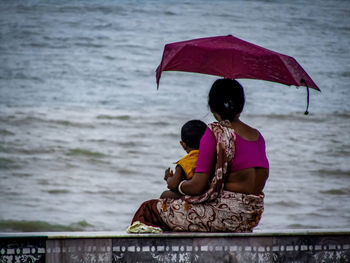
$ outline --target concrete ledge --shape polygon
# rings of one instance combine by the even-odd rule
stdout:
[[[57,232],[35,233],[0,233],[0,262],[109,262],[224,262],[350,262],[350,229],[337,229],[335,230],[308,230],[243,233],[175,233],[149,234],[129,234],[118,232]]]

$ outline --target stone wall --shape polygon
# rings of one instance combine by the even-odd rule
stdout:
[[[350,262],[350,232],[344,232],[281,233],[238,234],[222,233],[177,233],[124,235],[109,233],[26,233],[17,234],[5,233],[0,234],[0,263],[7,262],[62,262],[66,263],[85,262],[101,262],[105,263],[124,262],[260,262]]]

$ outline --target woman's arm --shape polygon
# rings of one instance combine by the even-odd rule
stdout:
[[[181,188],[182,192],[188,195],[192,195],[192,196],[201,194],[206,190],[209,180],[209,174],[205,173],[195,173],[193,177],[189,180],[186,180],[183,184],[182,182]]]
[[[199,149],[199,154],[196,168],[194,176],[189,180],[185,181],[181,186],[181,190],[188,195],[199,195],[203,193],[207,188],[209,182],[210,176],[212,169],[215,164],[216,152],[216,140],[214,135],[208,127],[201,139]]]

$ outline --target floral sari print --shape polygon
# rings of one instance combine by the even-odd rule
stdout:
[[[235,150],[235,134],[228,121],[221,122],[215,122],[208,125],[215,137],[217,142],[216,149],[217,154],[215,172],[208,189],[202,195],[196,196],[189,196],[187,195],[180,199],[158,199],[156,206],[161,219],[168,228],[174,231],[211,232],[251,232],[254,227],[259,223],[264,207],[264,194],[256,195],[241,194],[223,190],[226,177],[230,171],[230,166]]]

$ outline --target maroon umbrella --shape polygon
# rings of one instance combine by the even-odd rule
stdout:
[[[164,50],[162,60],[156,71],[157,88],[159,87],[159,83],[162,71],[180,71],[201,73],[221,76],[226,78],[237,79],[241,78],[254,79],[258,79],[280,83],[288,85],[301,86],[320,90],[310,77],[294,58],[267,49],[245,41],[231,35],[203,38],[166,44]]]

